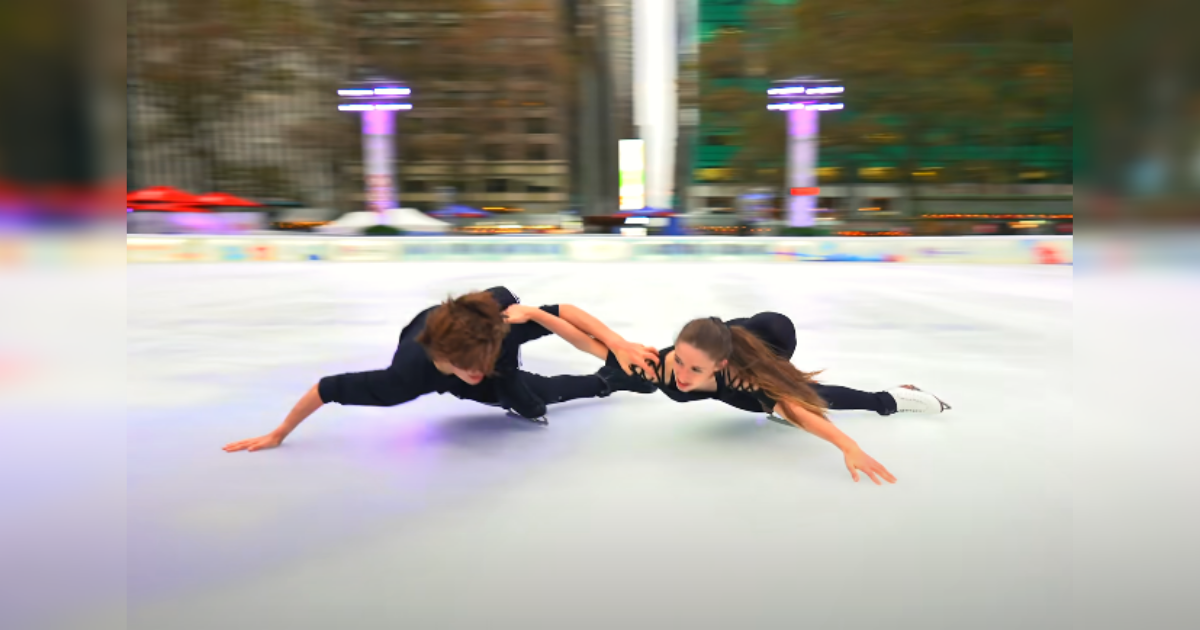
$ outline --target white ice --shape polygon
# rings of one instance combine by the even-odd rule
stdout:
[[[1070,591],[1071,269],[1058,267],[950,267],[855,264],[311,264],[130,266],[128,273],[128,620],[138,629],[605,628],[923,628],[1040,628],[1065,624]],[[385,367],[404,322],[448,294],[502,284],[528,304],[572,303],[586,309],[632,340],[663,348],[688,318],[711,315],[729,318],[771,309],[791,316],[799,332],[798,366],[825,369],[825,381],[874,391],[909,382],[936,393],[955,407],[943,416],[834,413],[837,424],[900,479],[894,487],[852,482],[836,449],[805,433],[711,401],[679,405],[662,396],[627,394],[551,407],[549,428],[536,427],[474,403],[435,394],[393,409],[324,407],[276,451],[226,454],[221,445],[267,432],[321,375]],[[525,345],[524,368],[545,374],[594,372],[599,362],[553,337]],[[78,619],[104,620],[121,614],[116,608],[90,611]]]

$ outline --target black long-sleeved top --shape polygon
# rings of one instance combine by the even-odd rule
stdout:
[[[512,325],[502,344],[494,373],[477,385],[471,385],[452,375],[440,373],[416,338],[424,328],[427,317],[437,306],[423,310],[403,329],[390,366],[386,369],[322,377],[318,385],[319,398],[325,403],[361,406],[395,406],[429,393],[450,393],[458,397],[476,400],[486,400],[499,386],[502,390],[519,366],[519,348],[524,343],[551,334],[546,328],[534,322]],[[487,289],[504,309],[519,302],[518,298],[504,286]],[[558,316],[558,305],[542,306],[541,310]]]

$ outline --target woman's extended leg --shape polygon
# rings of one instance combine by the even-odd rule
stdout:
[[[868,392],[835,385],[815,384],[811,386],[827,404],[830,410],[864,410],[873,411],[881,415],[890,415],[897,412],[897,404],[895,398],[887,392]]]
[[[949,410],[950,406],[937,397],[911,385],[904,385],[882,392],[866,392],[836,385],[814,384],[813,388],[826,402],[831,410],[869,410],[885,416],[899,412],[938,413]]]

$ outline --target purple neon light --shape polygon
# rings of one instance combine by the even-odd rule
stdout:
[[[411,110],[414,105],[406,103],[386,103],[382,104],[340,104],[338,107],[339,111],[363,112],[376,111],[396,111]]]
[[[774,103],[767,106],[767,110],[778,111],[791,111],[796,110],[819,111],[831,111],[844,109],[844,103]]]
[[[395,116],[384,110],[379,110],[375,110],[363,113],[362,118],[363,132],[367,135],[382,135],[389,136],[394,133],[395,123]]]
[[[835,86],[830,87],[810,87],[812,88],[800,87],[772,88],[767,91],[768,95],[773,96],[802,95],[800,94],[813,95],[840,94],[845,91],[845,87]]]
[[[409,96],[412,92],[411,88],[399,87],[384,87],[380,88],[350,88],[338,90],[338,95],[350,97],[394,96]]]

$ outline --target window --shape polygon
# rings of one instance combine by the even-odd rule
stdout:
[[[712,211],[730,211],[734,210],[734,199],[731,197],[710,197],[706,199],[706,207]]]
[[[506,148],[504,145],[496,144],[493,144],[484,146],[485,159],[489,161],[502,161],[506,159]]]
[[[705,145],[710,146],[732,146],[733,144],[731,136],[725,135],[709,135],[704,138]]]
[[[367,26],[373,26],[385,23],[386,18],[386,14],[379,12],[364,12],[359,14],[360,23]]]
[[[549,71],[546,67],[538,65],[531,65],[523,68],[520,73],[520,77],[530,80],[546,80],[549,76]]]
[[[888,212],[890,208],[890,199],[884,198],[872,198],[866,201],[866,206],[856,209],[862,213],[871,213]]]
[[[528,119],[526,122],[526,132],[530,134],[541,134],[548,133],[548,121],[545,119],[537,118],[535,119]]]
[[[420,193],[427,192],[428,189],[427,182],[422,180],[413,180],[409,181],[405,181],[403,185],[403,192],[416,193]]]
[[[541,185],[535,184],[529,184],[527,187],[527,192],[532,193],[549,193],[554,192],[554,187],[550,186]]]
[[[532,161],[545,161],[549,159],[549,153],[547,145],[529,145],[526,150],[526,159]]]
[[[499,193],[508,192],[508,179],[502,179],[490,178],[486,180],[486,192],[493,193]]]
[[[507,133],[508,129],[508,120],[501,118],[499,119],[493,119],[489,121],[489,131],[493,133]]]
[[[405,26],[410,25],[418,20],[418,14],[411,12],[404,12],[394,11],[387,14],[393,24]]]
[[[540,107],[545,106],[548,100],[548,93],[543,89],[536,88],[525,91],[521,96],[521,105],[527,107]]]
[[[876,166],[874,167],[864,167],[859,169],[859,177],[864,180],[873,181],[894,181],[898,170],[890,166]]]
[[[409,116],[400,116],[400,124],[401,134],[405,136],[415,135],[428,129],[426,119]]]
[[[841,181],[842,175],[842,167],[820,167],[816,169],[818,181],[822,183],[834,182]]]

